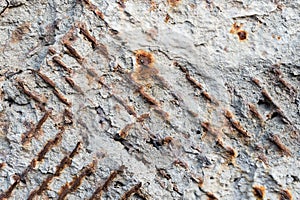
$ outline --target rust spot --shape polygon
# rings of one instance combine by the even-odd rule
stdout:
[[[131,77],[134,81],[134,82],[145,85],[146,84],[150,82],[148,81],[152,81],[157,78],[159,71],[153,66],[154,62],[154,56],[150,53],[143,50],[136,50],[135,53],[137,66],[135,70],[131,75]]]
[[[167,22],[171,19],[170,18],[169,14],[166,14],[164,21],[165,23],[169,23]]]
[[[235,22],[232,26],[231,31],[230,29],[230,33],[234,34],[238,32],[241,28],[243,25],[244,24],[238,24]]]
[[[7,164],[5,163],[0,163],[0,169],[5,168],[3,167]]]
[[[28,33],[30,32],[30,28],[31,24],[28,22],[26,22],[22,24],[13,31],[12,34],[11,40],[13,43],[20,42],[18,41],[22,40],[23,36]]]
[[[243,24],[240,24],[234,23],[231,28],[230,33],[233,34],[237,34],[239,38],[240,41],[246,40],[247,39],[247,35],[248,35],[246,31],[240,29],[242,28]]]
[[[226,147],[226,152],[233,158],[237,157],[238,154],[237,154],[236,150],[235,150],[231,147]]]
[[[168,4],[172,6],[173,7],[175,7],[179,5],[181,1],[182,0],[168,0]]]
[[[288,190],[282,190],[280,193],[280,198],[278,199],[283,200],[292,200],[293,198],[291,192]]]
[[[174,139],[170,136],[168,136],[164,138],[162,143],[165,144],[170,144],[173,140]]]
[[[189,169],[188,164],[178,159],[176,160],[172,163],[176,166],[179,166],[187,170]]]
[[[257,198],[257,200],[262,200],[264,198],[265,194],[265,192],[266,188],[264,186],[260,186],[256,185],[258,186],[253,186],[253,192],[254,194]]]
[[[143,50],[138,50],[134,52],[136,57],[136,61],[139,65],[143,65],[147,66],[152,67],[152,66],[154,62],[154,56],[149,52],[147,52]]]
[[[243,40],[247,39],[247,32],[242,30],[242,31],[237,32],[237,34],[240,40]]]

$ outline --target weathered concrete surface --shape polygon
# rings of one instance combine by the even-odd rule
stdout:
[[[300,119],[300,23],[300,3],[296,1],[275,1],[241,0],[233,1],[151,0],[147,1],[127,0],[114,1],[64,0],[32,0],[1,0],[0,8],[0,199],[98,199],[171,199],[300,199]]]

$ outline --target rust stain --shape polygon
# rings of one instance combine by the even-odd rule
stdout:
[[[245,137],[251,137],[251,135],[248,131],[243,128],[239,121],[238,121],[234,119],[234,115],[228,110],[225,110],[224,114],[225,116],[234,128]]]
[[[172,163],[176,166],[179,166],[185,169],[186,170],[190,169],[189,168],[187,163],[181,160],[178,159],[176,160]]]
[[[240,30],[243,25],[244,24],[238,24],[235,22],[232,26],[230,32],[230,33],[235,34]]]
[[[259,112],[257,108],[254,104],[248,103],[248,106],[251,113],[253,115],[258,119],[259,119],[261,126],[264,126],[264,122],[265,123],[263,118],[261,114]]]
[[[139,65],[144,65],[149,67],[153,67],[154,60],[154,56],[149,52],[142,50],[137,50],[134,52],[136,57],[136,61],[138,64]]]
[[[169,23],[168,22],[170,19],[170,15],[168,14],[166,14],[164,21],[165,23]]]
[[[181,0],[168,0],[168,4],[173,7],[174,7],[178,6],[181,2]]]
[[[247,38],[247,32],[243,30],[238,32],[237,33],[237,34],[240,40],[243,41],[241,40],[246,40]]]
[[[61,67],[67,72],[71,74],[72,72],[72,70],[60,59],[62,58],[58,56],[54,56],[52,59],[57,65]]]
[[[37,160],[38,161],[40,162],[41,161],[45,158],[46,153],[48,153],[53,147],[54,146],[58,144],[62,139],[62,136],[64,132],[64,129],[63,129],[59,132],[58,133],[54,139],[49,140],[40,152],[38,153]]]
[[[282,143],[278,135],[274,135],[269,138],[286,156],[291,156],[292,154],[290,150]]]
[[[284,190],[280,191],[280,196],[279,200],[292,200],[293,198],[291,192],[288,190]]]
[[[16,43],[22,40],[23,36],[30,32],[30,28],[31,26],[30,22],[26,22],[22,24],[18,27],[12,32],[11,41],[14,43]]]
[[[79,175],[76,175],[72,178],[74,179],[70,182],[67,182],[63,187],[62,185],[60,192],[59,190],[59,195],[58,200],[64,200],[67,196],[68,194],[73,192],[77,190],[81,184],[83,180],[86,176],[88,176],[93,173],[94,173],[97,162],[94,159],[94,161],[80,170]]]
[[[103,185],[99,186],[94,192],[93,195],[88,199],[91,200],[100,199],[102,195],[103,192],[106,191],[113,181],[117,176],[118,175],[123,173],[125,169],[125,166],[123,165],[121,166],[120,166],[118,170],[116,170],[112,171],[108,178],[106,180]]]
[[[25,94],[29,97],[31,98],[38,103],[42,105],[43,105],[47,102],[47,98],[44,95],[36,93],[36,92],[31,91],[27,89],[26,90],[25,83],[23,81],[19,80],[17,80],[18,84],[18,88],[20,88],[24,93]]]
[[[0,163],[0,169],[4,168],[6,164],[7,163]]]
[[[248,35],[248,33],[244,30],[241,29],[243,25],[244,24],[238,24],[235,22],[232,26],[230,32],[232,34],[237,34],[238,37],[240,41],[243,41],[247,39]]]
[[[128,136],[130,130],[133,128],[134,124],[135,123],[133,123],[126,125],[119,133],[120,137],[124,139]]]
[[[31,128],[27,133],[22,134],[22,138],[21,141],[23,145],[28,143],[29,142],[30,142],[33,137],[37,137],[41,130],[42,126],[45,122],[50,116],[52,112],[53,111],[49,110],[47,111],[46,111],[42,118],[41,118],[35,126],[36,127]]]
[[[255,185],[257,186],[253,186],[253,192],[254,194],[257,198],[257,200],[261,200],[264,199],[266,188],[263,186]]]
[[[121,200],[127,200],[131,197],[130,196],[138,192],[142,186],[142,184],[140,181],[139,183],[135,185],[130,189],[124,193],[120,199]]]

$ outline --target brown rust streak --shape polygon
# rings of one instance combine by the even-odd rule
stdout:
[[[184,73],[186,78],[190,83],[201,91],[201,95],[207,100],[210,102],[214,103],[218,105],[217,99],[216,101],[213,97],[211,97],[207,91],[203,91],[203,87],[195,78],[190,75],[190,73],[187,68],[183,66],[176,62],[174,62],[174,66],[179,67],[180,70]]]
[[[221,135],[218,131],[211,127],[211,124],[208,122],[202,122],[201,125],[203,128],[214,136],[216,136],[218,139]]]
[[[87,4],[89,10],[90,10],[104,22],[107,27],[109,27],[108,23],[104,20],[104,14],[96,7],[98,6],[96,6],[89,1],[91,0],[82,0],[82,3],[83,1],[86,5]]]
[[[53,88],[55,88],[56,85],[55,82],[50,79],[50,78],[43,74],[39,71],[35,71],[42,80],[43,78],[43,81]]]
[[[262,89],[261,93],[265,99],[266,99],[271,103],[272,103],[273,106],[275,106],[276,110],[277,113],[291,125],[293,125],[293,124],[289,118],[285,115],[283,111],[279,106],[279,105],[276,104],[278,103],[275,103],[268,91],[266,89]]]
[[[100,199],[102,195],[103,191],[107,191],[107,190],[109,186],[112,182],[117,176],[119,174],[123,173],[125,168],[125,167],[123,164],[119,169],[112,172],[104,183],[104,184],[100,186],[95,190],[93,194],[89,199],[89,200],[93,200]]]
[[[249,109],[254,116],[259,119],[261,125],[263,126],[265,122],[264,121],[263,117],[262,116],[259,112],[254,104],[248,103],[248,105]]]
[[[258,199],[256,200],[263,200],[265,196],[265,194],[266,188],[263,186],[255,185],[257,186],[253,186],[253,192],[255,196],[257,196]]]
[[[78,176],[76,175],[71,182],[67,183],[63,186],[62,185],[60,192],[59,190],[59,195],[58,200],[64,200],[68,194],[72,193],[72,192],[76,191],[81,184],[84,178],[94,172],[96,164],[96,161],[93,161],[93,162],[81,169],[79,174]]]
[[[83,92],[81,88],[76,84],[75,83],[70,77],[65,77],[66,82],[76,91],[82,94],[83,94]]]
[[[168,112],[166,112],[159,107],[155,107],[154,106],[153,111],[159,115],[167,124],[171,124],[170,120],[170,116]]]
[[[251,80],[254,84],[260,88],[262,87],[261,84],[260,80],[256,78],[252,77],[254,78],[251,78]]]
[[[6,164],[7,163],[2,162],[1,164],[0,162],[0,169],[4,168]]]
[[[30,163],[26,168],[21,174],[22,175],[18,175],[15,181],[9,188],[7,191],[0,195],[0,200],[6,199],[10,197],[13,191],[17,186],[22,179],[23,181],[28,174],[28,173],[36,167],[37,161],[42,161],[47,153],[49,152],[49,150],[61,140],[61,137],[63,132],[59,132],[56,136],[54,140],[50,140],[39,153],[37,157],[38,158],[33,158]]]
[[[30,141],[32,137],[34,137],[37,132],[39,132],[42,126],[47,119],[48,119],[52,112],[51,110],[48,110],[38,122],[35,127],[31,128],[31,130],[25,134],[22,135],[22,141],[21,139],[22,144],[26,143]]]
[[[145,100],[146,100],[150,103],[157,106],[160,106],[160,103],[154,98],[145,92],[144,87],[141,86],[138,91]]]
[[[87,39],[89,41],[93,44],[92,45],[93,48],[97,46],[98,44],[98,43],[95,37],[91,35],[89,31],[87,29],[85,24],[83,23],[79,23],[78,26],[80,30],[80,34],[81,32]]]
[[[137,193],[140,188],[142,187],[142,183],[140,181],[139,183],[135,185],[123,194],[121,198],[119,199],[122,200],[128,200],[132,194]]]
[[[77,51],[74,47],[73,48],[71,44],[70,41],[66,40],[65,40],[63,42],[64,45],[68,50],[71,56],[73,56],[78,62],[78,63],[82,64],[84,60],[84,59]]]
[[[63,62],[59,56],[55,56],[52,58],[54,62],[64,69],[66,72],[71,73],[72,73],[72,70]]]
[[[141,115],[137,118],[136,122],[144,122],[144,120],[149,118],[150,116],[150,114],[149,113],[145,113]]]
[[[128,136],[130,129],[132,129],[134,125],[134,123],[130,123],[132,124],[127,124],[119,133],[120,137],[124,139]]]
[[[283,75],[279,68],[275,68],[274,71],[275,75],[277,75],[278,79],[279,82],[289,90],[291,94],[293,94],[297,93],[297,91],[295,87],[293,86],[282,77]]]
[[[288,190],[281,190],[280,192],[280,196],[279,200],[292,200],[293,198],[291,192]]]
[[[57,53],[55,49],[51,47],[49,47],[48,51],[50,55],[55,55]]]
[[[8,199],[11,195],[13,191],[17,186],[19,183],[21,178],[19,177],[21,176],[17,176],[17,177],[14,182],[8,189],[8,190],[1,194],[0,196],[0,200],[4,200]]]
[[[49,151],[52,147],[57,145],[62,139],[62,136],[64,132],[64,129],[62,129],[62,130],[58,132],[54,139],[48,141],[42,150],[38,153],[37,160],[38,161],[42,161],[44,158],[46,153],[49,152]]]
[[[240,133],[244,136],[247,137],[251,137],[251,136],[248,131],[244,129],[241,125],[239,121],[234,120],[233,115],[229,110],[225,110],[224,114],[225,116],[234,128]]]
[[[270,136],[269,140],[270,138],[270,142],[271,140],[285,155],[290,156],[292,155],[290,150],[282,143],[278,135],[272,135],[274,136]]]
[[[118,102],[124,107],[129,114],[135,116],[133,117],[137,117],[137,113],[135,111],[134,107],[131,106],[127,104],[126,103],[125,101],[116,95],[114,94],[111,95],[118,101],[116,102]]]
[[[34,92],[32,92],[26,89],[24,82],[20,80],[16,81],[18,82],[19,87],[27,96],[31,98],[38,103],[42,105],[46,103],[47,101],[45,97]],[[39,97],[40,96],[42,97]]]
[[[62,93],[57,90],[59,89],[55,88],[54,87],[53,93],[57,96],[60,101],[68,106],[71,106],[72,105],[68,100],[66,97],[64,97]]]

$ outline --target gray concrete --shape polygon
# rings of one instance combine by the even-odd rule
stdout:
[[[260,195],[264,199],[300,199],[300,58],[300,1],[238,0],[234,1],[158,0],[141,1],[135,0],[102,1],[88,0],[31,0],[0,0],[0,165],[0,199],[26,199],[50,176],[55,174],[62,159],[73,151],[79,141],[80,148],[70,164],[63,169],[35,199],[89,199],[100,185],[101,187],[114,170],[117,175],[102,193],[102,199],[118,199],[130,193],[131,188],[141,182],[142,186],[128,199],[257,199]],[[72,188],[73,180],[82,176],[80,183]],[[60,190],[68,182],[64,189],[68,193],[64,198]],[[123,172],[116,172],[122,165],[126,166]],[[16,187],[9,193],[9,188],[15,183]],[[63,127],[64,132],[54,140]]]

